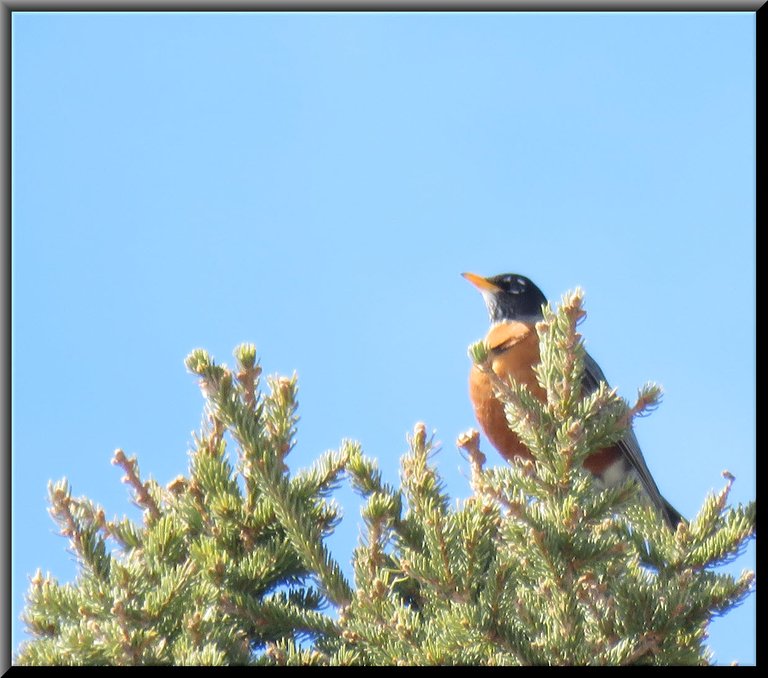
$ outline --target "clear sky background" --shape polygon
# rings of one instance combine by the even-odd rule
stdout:
[[[307,467],[320,453],[351,437],[379,460],[386,480],[396,482],[406,433],[422,420],[443,444],[436,460],[454,497],[468,497],[468,468],[453,444],[458,434],[475,424],[467,393],[468,345],[484,334],[488,321],[480,295],[458,274],[516,272],[530,276],[553,301],[579,284],[586,292],[585,342],[613,385],[629,399],[647,379],[664,385],[663,406],[635,427],[648,464],[665,496],[685,515],[693,515],[726,468],[737,477],[731,500],[742,503],[755,497],[755,15],[750,13],[530,14],[25,14],[13,14],[13,220],[12,245],[13,645],[25,638],[19,619],[29,578],[38,566],[69,582],[77,571],[47,512],[47,481],[67,476],[75,491],[103,504],[108,514],[136,514],[110,457],[117,446],[138,457],[142,473],[165,483],[186,470],[193,432],[201,422],[203,397],[182,363],[189,350],[204,346],[218,361],[233,364],[232,349],[243,340],[257,344],[265,373],[299,374],[301,422],[291,468]],[[718,663],[755,662],[755,597],[711,626],[710,643]],[[346,569],[360,532],[359,503],[347,488],[337,494],[347,513],[330,546]],[[755,567],[754,543],[729,571]],[[503,462],[485,442],[490,464]]]

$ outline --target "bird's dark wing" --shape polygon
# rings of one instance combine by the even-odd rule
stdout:
[[[682,517],[662,496],[646,464],[634,431],[630,428],[624,437],[619,441],[618,446],[622,453],[624,458],[629,464],[647,495],[669,523],[674,528]],[[607,381],[603,372],[594,359],[586,352],[585,357],[585,370],[583,385],[586,392],[590,393],[597,389],[600,381]]]

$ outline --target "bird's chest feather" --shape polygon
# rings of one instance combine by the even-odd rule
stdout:
[[[530,392],[542,400],[546,400],[546,392],[539,386],[532,368],[539,363],[539,340],[534,328],[522,322],[507,322],[494,325],[484,339],[490,354],[490,361],[493,372],[505,381],[511,378],[520,383],[526,384]],[[516,435],[509,429],[502,405],[494,394],[490,377],[475,366],[470,371],[470,395],[477,419],[489,439],[505,458],[510,459],[515,456],[530,457],[530,453],[520,442]]]

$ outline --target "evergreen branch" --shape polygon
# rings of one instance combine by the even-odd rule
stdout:
[[[147,484],[141,482],[138,472],[138,464],[135,457],[127,458],[121,449],[117,449],[114,454],[112,463],[119,466],[125,471],[125,475],[122,480],[133,488],[136,504],[140,507],[149,512],[152,520],[157,520],[160,516],[160,512],[156,502],[148,490]]]
[[[292,449],[294,445],[293,439],[295,434],[298,417],[295,413],[297,408],[296,393],[297,375],[295,374],[290,378],[269,376],[267,380],[270,387],[270,392],[265,399],[264,424],[273,448],[277,451],[279,457],[282,461]]]
[[[620,639],[616,643],[599,654],[592,663],[592,665],[618,665],[629,666],[637,664],[639,660],[649,654],[653,654],[659,647],[659,638],[657,634],[653,633],[647,633],[638,637],[629,637]]]
[[[239,595],[223,600],[223,609],[228,613],[247,619],[255,630],[255,635],[264,638],[277,639],[295,634],[311,637],[322,635],[338,635],[340,630],[336,622],[322,613],[304,608],[291,602],[284,596],[271,597],[260,601],[246,595]]]
[[[244,395],[244,401],[247,407],[253,410],[256,408],[257,400],[256,394],[258,386],[258,381],[262,371],[256,359],[256,348],[254,344],[244,343],[235,348],[234,355],[238,363],[239,370],[236,376],[243,389]]]
[[[301,506],[291,493],[290,487],[284,478],[270,478],[260,467],[257,471],[261,476],[261,484],[289,538],[310,571],[315,572],[330,599],[337,605],[348,604],[352,596],[352,591],[336,561],[331,558],[323,544],[319,530],[314,526],[306,524],[301,518]]]
[[[576,326],[587,315],[582,307],[583,293],[579,288],[563,296],[557,314],[547,304],[543,310],[544,319],[537,324],[536,329],[539,336],[541,362],[535,370],[539,383],[547,393],[547,404],[551,411],[565,417],[581,397],[581,385],[584,368],[585,353],[580,334],[576,332]]]
[[[496,397],[504,404],[504,411],[511,430],[515,432],[523,443],[535,457],[537,452],[544,453],[552,436],[551,427],[551,421],[538,399],[530,393],[527,386],[513,381],[507,382],[500,378],[491,368],[489,363],[478,366],[489,376]]]
[[[71,491],[65,478],[57,484],[49,483],[48,487],[51,506],[49,513],[61,527],[60,531],[62,535],[70,538],[70,542],[79,560],[89,568],[93,575],[104,581],[108,578],[112,560],[107,552],[103,538],[99,537],[98,532],[103,529],[105,524],[103,511],[99,510],[96,514],[89,510],[84,516],[76,516],[75,512],[78,507],[78,502],[71,497]]]
[[[329,451],[322,456],[308,469],[298,471],[292,479],[292,485],[302,494],[308,497],[315,495],[325,496],[337,488],[342,475],[347,469],[350,457],[348,450],[343,445],[340,451]]]

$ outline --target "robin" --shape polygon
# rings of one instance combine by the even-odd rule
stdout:
[[[485,340],[489,353],[493,372],[506,381],[510,378],[527,386],[530,392],[545,403],[547,395],[536,379],[533,367],[540,362],[538,337],[534,325],[543,319],[542,306],[548,302],[540,289],[527,277],[512,273],[485,278],[472,273],[462,273],[464,277],[481,291],[492,323]],[[584,465],[605,487],[623,483],[629,476],[633,476],[673,530],[683,518],[662,496],[645,462],[634,432],[630,429],[623,439],[614,446],[596,451],[584,460]],[[505,459],[511,461],[516,457],[532,460],[532,455],[508,425],[503,406],[494,394],[489,376],[474,365],[469,373],[470,396],[478,422],[489,440]],[[583,387],[587,393],[594,391],[605,378],[601,369],[591,356],[586,353]]]

